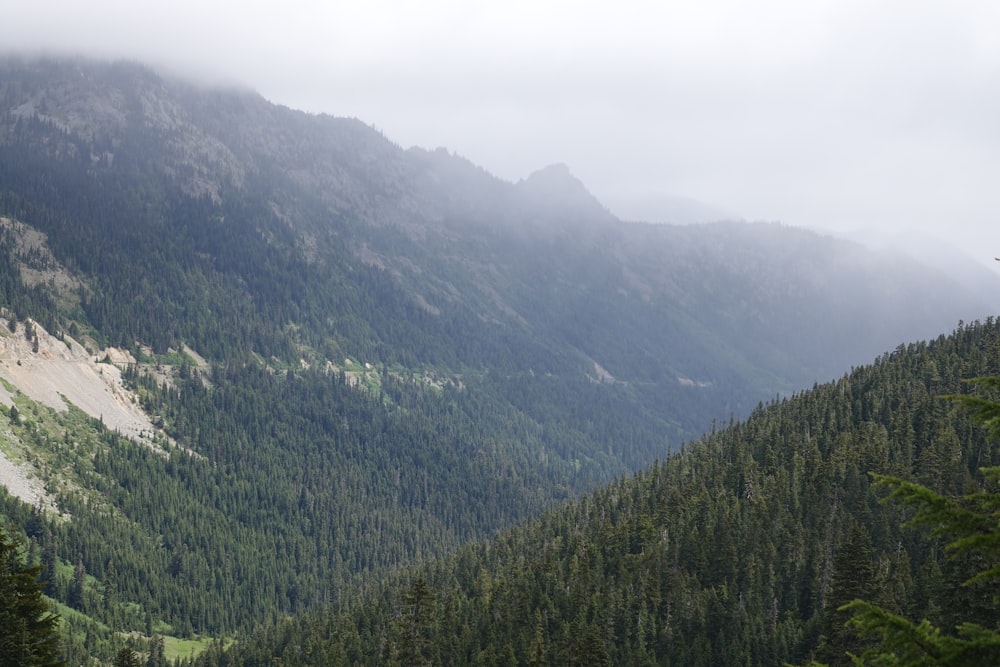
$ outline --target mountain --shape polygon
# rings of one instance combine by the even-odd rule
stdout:
[[[960,249],[941,238],[915,232],[888,232],[877,234],[869,231],[841,232],[840,236],[871,248],[882,254],[892,253],[907,256],[929,267],[945,274],[971,293],[975,294],[995,312],[1000,305],[1000,299],[995,288],[996,278],[996,265],[993,258],[995,254],[982,249],[974,255]],[[985,265],[992,262],[992,267]]]
[[[11,491],[0,511],[22,534],[35,560],[49,565],[48,594],[63,603],[70,630],[70,655],[109,655],[125,632],[224,636],[335,600],[349,599],[396,568],[492,534],[667,455],[714,424],[748,415],[759,403],[838,376],[905,341],[927,337],[990,313],[975,295],[914,261],[872,253],[854,244],[775,224],[647,225],[617,220],[564,165],[549,166],[512,184],[444,150],[403,149],[359,120],[311,115],[275,105],[248,90],[199,87],[128,62],[8,58],[0,63],[0,371],[7,424],[0,434]]]
[[[742,217],[732,212],[726,211],[695,199],[675,196],[659,192],[622,192],[606,195],[602,199],[619,218],[626,220],[681,224],[693,224],[738,219]]]
[[[578,373],[597,363],[621,381],[722,382],[766,396],[837,376],[851,363],[862,363],[902,341],[925,337],[990,312],[952,282],[921,267],[795,230],[765,225],[652,226],[620,223],[563,167],[550,167],[512,185],[445,151],[403,150],[359,121],[310,115],[278,107],[247,91],[207,90],[159,76],[137,64],[7,60],[3,81],[5,194],[9,215],[46,234],[54,256],[85,284],[80,324],[91,325],[99,343],[150,344],[158,353],[184,343],[211,360],[251,351],[288,360],[358,357],[367,361],[479,368],[501,364],[516,372]],[[788,358],[779,368],[746,357]],[[720,412],[745,412],[756,400]],[[377,300],[378,312],[360,312]],[[158,284],[142,283],[152,271]],[[696,433],[705,423],[684,425]]]
[[[859,654],[867,645],[842,627],[847,616],[837,608],[859,595],[905,617],[928,620],[949,632],[965,619],[993,629],[1000,621],[992,585],[959,585],[991,563],[977,556],[956,558],[931,531],[900,526],[913,512],[888,502],[868,473],[888,474],[923,483],[950,497],[988,488],[979,468],[1000,463],[998,446],[942,395],[969,391],[962,378],[1000,373],[1000,325],[993,319],[927,342],[905,346],[832,382],[757,409],[748,419],[702,437],[677,455],[487,541],[470,544],[448,557],[413,568],[345,612],[315,613],[277,625],[226,651],[208,651],[195,665],[285,665],[429,664],[744,665],[802,664],[815,657],[830,665],[852,665],[844,649]]]

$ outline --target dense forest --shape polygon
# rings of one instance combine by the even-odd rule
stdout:
[[[76,411],[59,413],[21,398],[8,412],[8,428],[51,476],[60,510],[74,518],[63,522],[10,497],[3,501],[3,513],[25,528],[37,556],[47,563],[77,564],[94,581],[92,594],[77,594],[72,606],[107,624],[145,629],[163,621],[173,633],[225,635],[335,598],[347,583],[400,564],[441,552],[542,511],[548,505],[595,486],[621,453],[609,452],[581,461],[580,441],[603,443],[615,426],[609,420],[629,407],[625,396],[609,395],[587,381],[576,387],[577,402],[595,412],[588,420],[551,411],[537,420],[513,408],[500,412],[487,384],[468,377],[461,392],[453,386],[414,389],[413,382],[386,377],[377,396],[352,387],[343,375],[308,371],[273,373],[255,364],[215,368],[210,390],[197,370],[182,370],[173,388],[129,368],[125,375],[147,408],[167,421],[166,433],[189,446],[160,451],[128,439]],[[659,437],[638,415],[631,433],[623,433],[619,448]],[[69,573],[53,577],[48,590],[56,599],[71,602],[72,579]]]
[[[960,327],[955,335],[870,360],[901,342],[935,334],[990,311],[975,295],[914,263],[780,224],[722,223],[692,227],[623,223],[612,216],[565,167],[546,168],[517,183],[506,183],[447,151],[404,150],[359,121],[294,112],[246,91],[211,90],[163,77],[138,64],[8,58],[0,59],[0,323],[1,369],[48,362],[53,341],[87,353],[94,374],[122,375],[122,394],[155,424],[145,438],[133,439],[76,406],[51,407],[3,379],[0,449],[42,489],[33,504],[0,491],[0,519],[20,572],[40,572],[44,592],[58,613],[62,652],[70,665],[143,658],[156,667],[205,648],[205,664],[380,662],[725,663],[741,654],[749,665],[809,659],[833,629],[838,553],[871,553],[871,590],[892,590],[898,605],[951,620],[944,588],[959,576],[925,536],[900,529],[894,509],[879,504],[866,473],[886,470],[954,492],[973,486],[994,452],[965,418],[934,396],[962,391],[961,378],[995,372],[995,322]],[[794,395],[854,367],[849,377]]]
[[[712,432],[678,454],[528,524],[462,548],[453,555],[412,569],[344,611],[330,606],[259,633],[225,651],[210,650],[196,662],[201,665],[327,664],[583,664],[773,665],[817,658],[830,665],[851,665],[844,651],[860,654],[865,642],[843,626],[849,615],[836,609],[857,596],[948,630],[969,619],[987,628],[998,628],[1000,613],[990,584],[960,585],[985,567],[978,554],[947,558],[943,538],[900,526],[909,514],[873,485],[873,471],[923,483],[950,497],[988,488],[980,469],[1000,462],[997,446],[946,395],[971,391],[963,379],[1000,372],[1000,324],[992,321],[959,329],[951,336],[903,347],[836,381],[759,408],[746,420]]]

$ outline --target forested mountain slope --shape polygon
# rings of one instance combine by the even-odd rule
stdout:
[[[985,488],[980,468],[1000,463],[1000,452],[945,394],[970,391],[963,378],[1000,373],[1000,325],[991,319],[929,342],[902,347],[836,381],[758,409],[746,420],[708,434],[681,453],[524,526],[461,549],[455,555],[418,568],[348,612],[318,611],[253,637],[222,654],[211,650],[198,665],[269,665],[276,656],[285,665],[388,664],[588,664],[775,665],[818,657],[834,665],[850,665],[844,649],[860,653],[858,641],[845,633],[839,605],[860,596],[910,618],[926,618],[946,630],[969,618],[989,629],[1000,621],[990,585],[959,585],[985,566],[979,558],[946,558],[940,538],[929,538],[927,530],[900,528],[908,514],[872,486],[872,471],[918,481],[950,496]]]
[[[82,405],[57,409],[5,384],[0,447],[34,482],[45,502],[34,508],[5,496],[2,514],[23,533],[31,561],[48,565],[48,593],[66,606],[71,655],[104,654],[125,632],[226,635],[351,594],[356,583],[378,581],[389,569],[456,548],[642,467],[719,422],[748,414],[757,403],[831,377],[898,345],[989,314],[990,308],[940,275],[826,237],[776,224],[723,223],[693,227],[624,223],[611,216],[563,166],[550,167],[510,184],[444,150],[403,149],[358,120],[311,115],[277,106],[248,91],[201,88],[133,64],[3,57],[0,71],[0,336],[19,342],[0,368],[42,363],[58,343],[94,364],[113,363],[155,430],[134,441]]]
[[[273,105],[249,92],[201,89],[132,64],[77,61],[25,61],[8,58],[0,82],[0,185],[4,214],[44,233],[53,256],[84,284],[77,292],[79,309],[61,315],[87,325],[97,340],[131,348],[138,340],[160,353],[183,342],[211,360],[255,353],[290,361],[352,358],[373,362],[560,374],[594,373],[594,361],[621,381],[651,382],[673,399],[687,392],[685,379],[700,383],[715,403],[741,395],[771,395],[832,377],[904,341],[925,337],[989,312],[941,276],[822,236],[775,225],[657,226],[619,223],[562,167],[548,167],[512,185],[445,151],[403,150],[357,120],[309,115]]]

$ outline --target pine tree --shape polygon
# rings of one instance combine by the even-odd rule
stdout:
[[[129,647],[124,647],[118,652],[114,661],[114,667],[142,667],[141,659],[138,653]]]
[[[434,619],[436,611],[435,596],[423,578],[419,578],[406,592],[403,597],[403,612],[401,620],[400,662],[404,667],[420,665],[430,665],[436,662],[433,658],[435,637],[434,626]]]
[[[543,620],[540,613],[536,608],[535,613],[535,631],[533,640],[530,648],[529,665],[533,667],[542,667],[548,664],[545,655],[545,641]]]
[[[149,655],[146,663],[146,667],[166,667],[165,646],[163,637],[159,635],[155,635],[151,637],[149,644]]]
[[[834,559],[831,577],[831,588],[825,603],[823,630],[824,642],[819,652],[822,659],[832,665],[850,665],[847,653],[860,654],[862,645],[854,629],[845,626],[846,615],[842,606],[856,599],[868,599],[874,591],[874,575],[871,540],[865,529],[855,522],[851,527],[847,536],[837,551]]]
[[[82,611],[84,610],[85,602],[85,590],[86,570],[82,560],[82,556],[78,556],[78,559],[74,571],[72,582],[69,588],[67,602],[70,606]]]
[[[58,638],[56,633],[59,617],[51,612],[42,594],[43,584],[38,581],[43,566],[25,566],[19,554],[18,542],[8,538],[0,527],[0,665],[51,666],[64,664],[58,655]]]

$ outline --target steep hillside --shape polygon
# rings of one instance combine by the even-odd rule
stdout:
[[[834,382],[755,410],[749,419],[707,435],[680,454],[524,526],[460,550],[454,556],[416,568],[345,613],[315,613],[255,635],[224,653],[210,651],[196,664],[284,665],[395,664],[597,664],[770,665],[807,662],[812,655],[831,665],[850,665],[844,649],[859,653],[865,645],[842,628],[846,616],[836,608],[859,595],[910,618],[924,618],[949,631],[964,619],[995,629],[1000,619],[991,584],[958,585],[991,564],[975,557],[956,558],[925,530],[900,527],[910,513],[882,499],[867,473],[889,474],[924,483],[949,496],[986,488],[979,468],[1000,464],[1000,450],[944,394],[969,391],[962,378],[1000,373],[1000,324],[990,320],[929,342],[902,347]]]
[[[293,112],[245,91],[206,90],[158,76],[136,64],[6,60],[0,92],[4,121],[0,135],[0,189],[9,215],[47,235],[53,255],[87,285],[78,319],[94,328],[102,341],[130,346],[137,340],[161,352],[184,343],[213,360],[253,352],[290,361],[344,358],[444,367],[579,374],[597,363],[620,381],[654,382],[669,397],[691,393],[689,382],[723,384],[754,399],[837,376],[848,364],[863,363],[901,341],[927,336],[990,312],[944,277],[819,236],[772,225],[657,226],[619,223],[562,167],[549,167],[516,184],[505,183],[447,151],[402,150],[359,121]],[[712,414],[725,418],[735,403]]]
[[[494,533],[664,455],[717,422],[748,414],[757,403],[837,375],[905,341],[927,336],[990,311],[943,276],[835,240],[775,224],[647,225],[617,221],[564,166],[547,167],[517,183],[506,183],[448,151],[404,150],[358,120],[311,115],[277,106],[248,91],[209,89],[163,77],[137,64],[5,58],[0,63],[0,319],[14,344],[4,359],[2,450],[18,464],[24,497],[43,500],[36,508],[5,496],[3,513],[28,539],[32,558],[49,565],[49,594],[73,610],[72,655],[106,655],[126,632],[226,635],[345,596],[399,567]]]

